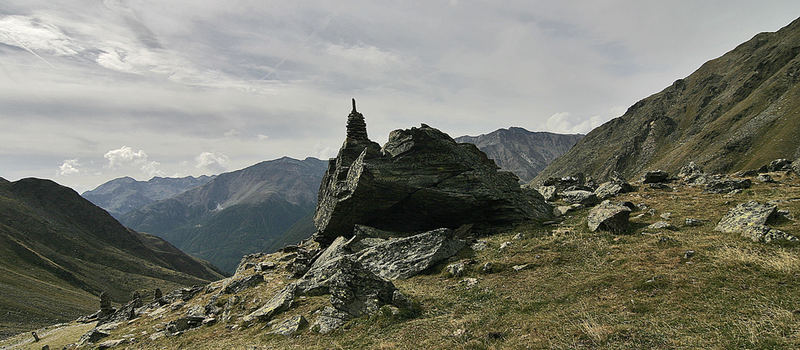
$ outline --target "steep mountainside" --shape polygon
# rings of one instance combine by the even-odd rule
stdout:
[[[222,174],[204,185],[133,211],[123,216],[121,221],[131,228],[163,237],[184,251],[207,260],[226,271],[232,272],[243,255],[255,252],[275,250],[286,244],[296,242],[311,235],[313,231],[310,215],[314,212],[320,182],[328,163],[315,158],[307,158],[301,161],[285,157],[280,159],[263,162],[241,170]]]
[[[207,263],[190,257],[160,238],[136,232],[124,227],[103,210],[81,197],[74,191],[48,180],[29,178],[14,182],[0,181],[0,271],[0,314],[4,315],[0,324],[0,334],[7,334],[47,324],[69,320],[97,309],[97,296],[104,290],[117,302],[127,301],[134,290],[159,287],[167,289],[204,283],[222,278],[222,274]]]
[[[759,167],[776,158],[796,159],[800,152],[800,52],[800,18],[775,33],[761,33],[722,56],[706,63],[688,77],[678,80],[662,91],[636,103],[622,116],[606,123],[592,131],[567,153],[550,164],[533,182],[539,183],[550,177],[571,175],[578,172],[605,179],[615,171],[626,177],[636,176],[647,169],[660,168],[671,172],[693,160],[710,172],[728,172]]]
[[[118,218],[131,211],[160,200],[172,197],[187,190],[207,183],[215,177],[204,175],[196,178],[191,176],[180,178],[154,177],[148,181],[138,181],[130,177],[118,178],[107,182],[92,190],[84,192],[82,196],[107,211],[113,216]]]
[[[477,136],[462,136],[454,139],[458,143],[473,143],[499,166],[503,169],[514,173],[524,182],[530,181],[552,161],[565,153],[579,140],[585,135],[578,134],[560,134],[545,132],[533,132],[517,127],[511,127],[507,129],[500,129],[490,133]]]

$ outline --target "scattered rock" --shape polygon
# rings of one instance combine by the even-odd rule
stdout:
[[[704,184],[707,180],[707,176],[703,170],[694,162],[690,162],[689,164],[681,168],[677,176],[683,180],[686,183],[690,185],[700,185]]]
[[[296,334],[306,326],[309,325],[305,318],[301,315],[297,315],[276,324],[272,326],[271,334],[277,334],[285,336],[292,336]]]
[[[742,233],[742,237],[748,238],[754,242],[770,243],[774,241],[789,241],[794,242],[798,241],[798,238],[794,236],[777,229],[771,228],[765,225],[756,225],[747,228]]]
[[[587,224],[591,231],[603,230],[615,232],[623,232],[628,230],[629,222],[628,220],[631,210],[627,207],[606,201],[591,209],[588,215]]]
[[[556,186],[540,186],[537,190],[543,197],[544,200],[550,202],[554,201],[558,198],[557,194],[557,190]]]
[[[368,139],[363,115],[353,110],[348,117],[347,136],[336,158],[332,160],[322,181],[314,222],[318,230],[314,240],[326,245],[339,236],[351,237],[356,223],[380,229],[401,232],[417,232],[444,227],[455,228],[465,224],[475,224],[478,229],[494,228],[534,219],[546,219],[552,216],[552,209],[536,191],[523,191],[516,176],[509,172],[499,171],[497,165],[473,144],[457,143],[445,133],[424,124],[420,127],[393,131],[383,148]]]
[[[512,269],[515,271],[520,271],[527,268],[528,266],[528,264],[523,264],[521,265],[516,265],[512,266]]]
[[[668,220],[671,218],[672,213],[670,212],[665,212],[661,214],[660,213],[660,217],[663,219]]]
[[[261,272],[275,269],[275,264],[272,262],[263,262],[257,265],[257,271],[261,271]]]
[[[512,242],[508,241],[506,242],[504,242],[500,245],[499,250],[505,250],[512,245]]]
[[[81,337],[78,344],[90,344],[95,343],[101,339],[109,336],[111,334],[95,329],[88,332]]]
[[[722,194],[726,194],[737,193],[744,189],[750,188],[752,184],[751,180],[747,179],[738,179],[725,178],[718,180],[712,180],[706,184],[704,192],[711,193]]]
[[[217,321],[217,319],[213,317],[208,317],[204,319],[203,318],[202,325],[206,326],[210,326],[216,323]]]
[[[297,288],[296,284],[293,283],[288,285],[275,295],[264,305],[255,311],[249,314],[243,318],[243,323],[248,324],[257,320],[264,322],[269,321],[273,316],[290,308],[293,302]]]
[[[558,206],[554,208],[554,216],[559,217],[565,215],[570,212],[573,211],[580,209],[584,207],[584,205],[580,204],[570,204],[572,205],[562,206]]]
[[[684,259],[689,260],[687,259],[691,259],[695,254],[695,251],[693,250],[687,250],[684,254]]]
[[[471,246],[472,250],[477,252],[485,250],[487,247],[487,242],[483,240],[479,240],[481,241],[478,241]]]
[[[96,349],[109,349],[115,347],[127,342],[123,339],[118,339],[116,340],[111,340],[105,341],[97,345]]]
[[[600,201],[605,200],[623,193],[633,192],[634,188],[628,183],[621,180],[616,181],[611,181],[603,183],[593,192]]]
[[[660,229],[677,230],[677,228],[668,222],[664,221],[658,221],[648,226],[648,229]]]
[[[684,222],[684,225],[688,227],[693,227],[702,226],[704,222],[703,220],[692,218],[686,218]]]
[[[591,206],[596,204],[599,202],[597,196],[593,193],[588,191],[582,190],[574,190],[572,191],[566,191],[560,194],[560,197],[566,202],[572,204],[581,204],[585,206]]]
[[[766,174],[759,174],[756,179],[757,180],[763,183],[777,183],[770,175]]]
[[[660,170],[653,171],[649,171],[645,173],[641,181],[646,184],[657,183],[663,183],[668,181],[669,175],[667,172]]]
[[[255,274],[230,281],[223,290],[223,294],[235,294],[240,292],[246,289],[254,287],[264,282],[264,277],[259,274]]]
[[[391,303],[395,287],[391,282],[375,274],[350,255],[346,255],[335,259],[321,266],[310,269],[297,284],[297,290],[298,294],[316,295],[329,294],[331,303],[336,309],[357,317],[362,315],[376,312],[382,305]]]
[[[482,273],[486,273],[486,274],[494,272],[494,264],[490,262],[487,262],[481,266],[480,270]]]
[[[478,280],[475,278],[466,278],[459,282],[459,283],[463,284],[468,290],[478,284]]]
[[[797,176],[800,176],[800,158],[798,158],[794,160],[796,161],[792,161],[791,168]]]
[[[457,262],[459,263],[454,263],[447,266],[446,270],[449,276],[454,277],[459,277],[464,275],[466,266],[464,262]]]
[[[673,191],[672,187],[669,186],[663,183],[649,183],[648,186],[652,189],[668,191]]]
[[[739,177],[750,177],[757,176],[759,173],[760,172],[756,169],[751,169],[749,170],[741,171],[734,174],[734,176]]]
[[[785,159],[777,159],[772,161],[767,165],[764,166],[759,169],[759,173],[776,172],[781,171],[792,170],[792,161]]]
[[[524,237],[523,233],[519,232],[520,233],[516,233],[512,238],[514,240],[520,240],[524,238]]]
[[[321,334],[327,334],[345,324],[353,316],[329,306],[327,306],[316,312],[317,317],[311,328],[312,330]]]

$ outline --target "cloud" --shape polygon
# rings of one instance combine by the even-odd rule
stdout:
[[[156,161],[151,161],[145,151],[143,150],[134,151],[134,149],[128,146],[123,146],[117,149],[110,150],[104,154],[104,158],[108,161],[107,167],[112,169],[129,168],[136,168],[149,177],[162,176],[165,174],[159,169],[160,163]]]
[[[80,173],[78,159],[69,159],[64,161],[59,167],[58,174],[64,176]]]
[[[40,21],[35,18],[26,16],[13,15],[0,18],[0,43],[12,46],[20,47],[26,50],[55,55],[60,56],[66,56],[75,55],[84,49],[76,43],[69,37],[63,33],[61,29],[54,25]]]
[[[546,129],[553,132],[562,133],[580,133],[585,134],[614,117],[597,115],[587,117],[579,117],[567,112],[560,112],[552,115],[545,121]]]
[[[210,152],[201,152],[195,159],[196,163],[195,167],[199,169],[209,171],[215,174],[221,173],[227,170],[226,164],[228,163],[229,159],[226,155],[220,153]]]

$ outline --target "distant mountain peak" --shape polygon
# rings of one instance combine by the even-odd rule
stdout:
[[[559,156],[567,152],[583,135],[578,134],[566,135],[547,132],[532,132],[520,127],[511,127],[504,129],[499,129],[489,133],[476,136],[464,136],[456,138],[457,142],[474,144],[490,158],[494,160],[502,169],[513,172],[524,182],[530,181],[534,177],[552,161]]]

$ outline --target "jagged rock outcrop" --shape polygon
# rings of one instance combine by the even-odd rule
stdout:
[[[315,239],[326,245],[339,236],[352,237],[354,225],[359,224],[397,232],[419,232],[444,227],[455,228],[465,224],[475,224],[476,229],[485,229],[524,221],[549,218],[553,209],[534,191],[521,189],[514,174],[497,170],[497,166],[473,145],[457,143],[445,133],[424,124],[420,127],[393,131],[383,148],[368,139],[362,114],[353,109],[348,118],[347,136],[336,158],[331,160],[321,185],[314,221],[318,231]]]

